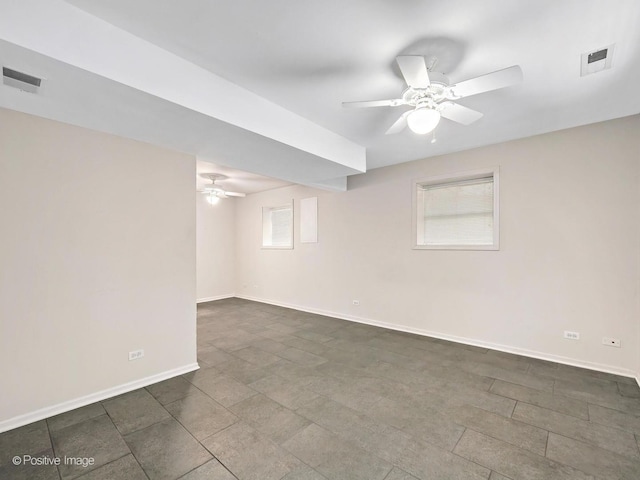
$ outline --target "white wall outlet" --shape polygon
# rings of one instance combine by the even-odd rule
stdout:
[[[580,335],[579,332],[565,331],[564,332],[564,338],[567,339],[574,340],[578,340],[580,339]]]
[[[142,349],[138,350],[137,350],[129,352],[129,361],[136,360],[141,358],[144,357],[144,350]]]
[[[352,302],[354,306],[358,306],[360,305],[360,301],[358,300],[353,300],[353,302]]]
[[[602,341],[603,344],[608,346],[620,348],[621,346],[621,340],[619,339],[608,337],[604,337],[603,336]]]

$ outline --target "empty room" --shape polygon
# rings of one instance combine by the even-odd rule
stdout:
[[[640,3],[636,0],[311,0],[307,1],[207,0],[0,0],[0,480],[489,480],[640,479]]]

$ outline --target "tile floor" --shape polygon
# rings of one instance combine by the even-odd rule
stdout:
[[[238,299],[228,299],[198,306],[199,371],[191,373],[39,422],[0,435],[0,479],[151,479],[276,480],[543,479],[640,479],[640,388],[630,379],[333,319]],[[12,466],[11,457],[15,455],[93,457],[95,465]]]

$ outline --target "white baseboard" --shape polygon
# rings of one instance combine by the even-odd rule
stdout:
[[[220,295],[216,296],[208,297],[201,298],[196,300],[197,304],[202,303],[219,300],[230,298],[232,298],[236,296],[233,292],[229,294]]]
[[[143,378],[84,396],[57,404],[53,406],[43,408],[29,413],[17,416],[0,422],[0,433],[20,427],[52,416],[67,412],[86,405],[125,393],[165,380],[196,370],[200,368],[196,362],[188,365]]]
[[[473,339],[399,325],[325,310],[312,308],[243,295],[235,295],[239,298],[302,311],[373,326],[445,340],[504,352],[573,366],[628,377],[635,378],[640,387],[640,375],[634,371],[614,366],[592,362],[577,360],[571,358],[525,349]]]

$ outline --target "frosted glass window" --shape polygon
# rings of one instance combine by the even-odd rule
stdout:
[[[440,182],[434,181],[416,183],[416,247],[433,248],[444,248],[497,249],[498,242],[497,215],[497,195],[494,174],[471,178],[449,179]]]
[[[274,207],[263,207],[263,235],[262,246],[268,248],[278,248],[289,249],[293,248],[293,204],[288,204]]]

